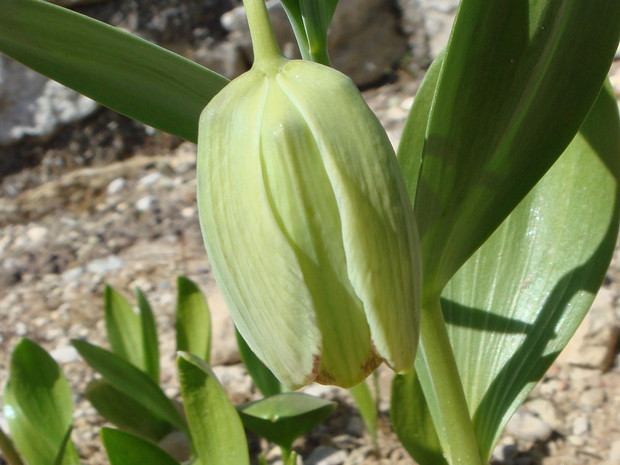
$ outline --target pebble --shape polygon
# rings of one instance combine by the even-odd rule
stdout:
[[[184,432],[177,431],[173,431],[158,442],[158,446],[177,460],[183,462],[187,461],[190,457],[191,453],[191,447],[190,442]]]
[[[556,430],[560,427],[561,423],[558,417],[557,410],[554,404],[548,399],[539,398],[528,402],[524,406],[528,411],[534,414]]]
[[[75,267],[69,269],[62,273],[61,278],[64,281],[73,281],[79,278],[84,272],[84,268],[82,267]]]
[[[15,334],[20,337],[24,337],[28,332],[28,329],[25,323],[24,323],[20,321],[16,323],[15,328]]]
[[[141,178],[138,182],[139,185],[144,186],[150,186],[158,182],[162,177],[161,173],[157,172],[153,172]]]
[[[106,194],[110,195],[114,195],[117,194],[125,188],[127,184],[127,181],[123,178],[117,178],[115,179],[109,183],[106,189]]]
[[[43,241],[47,237],[48,233],[48,228],[40,226],[34,226],[29,228],[26,234],[29,240],[30,240],[33,246]]]
[[[56,349],[50,352],[51,357],[60,365],[77,362],[81,359],[76,349],[72,346],[67,346]]]
[[[586,416],[577,416],[573,421],[571,430],[573,435],[578,436],[584,435],[589,432],[590,428],[590,424]]]
[[[312,452],[304,462],[307,465],[342,465],[348,456],[345,451],[326,446],[320,446],[315,449]]]
[[[147,196],[140,198],[136,203],[136,208],[138,212],[145,212],[150,209],[150,207],[156,203],[157,199],[153,196]]]
[[[610,448],[609,455],[609,461],[612,463],[609,465],[620,465],[620,440],[615,440],[612,444]]]
[[[247,393],[251,391],[252,387],[252,379],[247,375],[247,371],[242,364],[238,365],[224,366],[224,365],[213,367],[213,371],[221,384],[225,387],[228,392]]]
[[[365,426],[363,421],[360,417],[354,416],[349,419],[347,426],[347,434],[357,437],[363,436],[365,430]]]
[[[115,255],[112,255],[108,257],[103,259],[97,259],[90,262],[86,265],[87,270],[92,273],[97,274],[103,274],[121,269],[123,267],[124,261]]]
[[[522,410],[518,410],[506,426],[506,431],[510,434],[516,437],[524,440],[533,442],[540,441],[544,442],[544,441],[548,440],[553,432],[553,428],[543,420],[529,412]]]
[[[593,388],[585,391],[581,394],[579,398],[581,405],[594,409],[602,406],[606,399],[605,391],[600,388]]]

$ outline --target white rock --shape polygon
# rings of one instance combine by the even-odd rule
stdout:
[[[122,259],[114,255],[108,257],[103,259],[97,259],[90,262],[86,265],[87,270],[92,273],[99,274],[105,274],[105,273],[118,270],[122,268],[124,263]]]
[[[106,193],[109,195],[113,195],[117,194],[122,190],[124,189],[127,183],[127,181],[123,178],[117,178],[115,179],[109,183],[106,189]]]
[[[72,346],[66,346],[68,347],[63,347],[53,350],[50,354],[53,359],[59,364],[66,364],[76,362],[80,360],[79,354],[76,349]]]
[[[148,174],[141,178],[138,182],[141,186],[150,186],[158,182],[162,177],[161,173],[157,172],[153,172]]]
[[[26,136],[46,136],[52,134],[60,125],[76,121],[89,115],[98,107],[97,103],[33,71],[5,56],[0,55],[0,118],[0,145],[15,143]]]
[[[609,453],[609,457],[610,465],[620,465],[620,440],[617,440],[612,443]]]
[[[552,427],[544,421],[531,413],[524,410],[518,410],[506,426],[506,431],[510,434],[520,439],[533,442],[540,441],[546,441],[551,435],[553,431]]]
[[[153,196],[146,196],[139,199],[136,203],[136,208],[138,212],[143,212],[148,211],[150,207],[156,203],[157,203],[157,199]]]
[[[79,278],[84,272],[84,268],[82,267],[75,267],[69,269],[62,273],[61,278],[64,281],[73,281]]]
[[[580,436],[585,434],[589,432],[590,428],[590,424],[586,416],[579,416],[573,420],[572,429],[571,427],[572,434],[576,436]]]
[[[48,228],[41,226],[36,226],[36,225],[29,228],[26,234],[28,238],[32,244],[37,244],[43,241],[47,237],[48,233]]]
[[[326,446],[320,446],[315,449],[312,452],[305,461],[305,465],[342,465],[348,456],[345,451]]]

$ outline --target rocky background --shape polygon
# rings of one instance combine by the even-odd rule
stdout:
[[[96,465],[107,463],[96,434],[103,422],[81,394],[94,375],[69,344],[71,338],[87,339],[92,343],[105,345],[102,302],[103,285],[107,282],[129,297],[136,285],[148,296],[159,326],[164,386],[168,395],[179,396],[175,371],[173,326],[176,276],[182,273],[197,282],[208,296],[214,320],[213,365],[235,404],[257,397],[235,347],[232,325],[212,276],[199,232],[195,195],[195,146],[122,117],[0,55],[0,386],[5,384],[10,353],[21,337],[29,337],[44,346],[61,365],[72,386],[76,401],[74,440],[85,463]],[[589,315],[570,345],[512,420],[494,454],[495,464],[620,464],[620,362],[617,351],[620,322],[620,262],[615,261]],[[330,40],[334,65],[354,79],[385,126],[392,141],[396,144],[423,72],[446,42],[457,0],[340,0]],[[252,60],[247,26],[238,0],[110,0],[89,2],[66,0],[65,5],[160,44],[231,78],[247,69]],[[346,391],[312,384],[306,391],[335,400],[339,404],[333,417],[295,445],[305,464],[321,465],[358,464],[413,464],[388,427],[390,373],[380,372],[381,418],[378,450],[373,445]],[[294,40],[278,2],[271,2],[270,11],[284,51],[294,57]],[[270,463],[279,463],[278,451],[255,439],[251,447],[267,451]],[[620,61],[612,67],[611,80],[620,96]],[[165,445],[174,448],[174,436]]]

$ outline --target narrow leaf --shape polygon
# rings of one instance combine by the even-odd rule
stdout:
[[[163,419],[168,421],[179,429],[187,433],[187,426],[174,405],[166,396],[159,386],[146,374],[115,354],[81,340],[72,340],[73,345],[90,366],[101,374],[110,384],[123,393],[133,398],[156,415]]]
[[[140,318],[142,339],[144,360],[144,370],[150,375],[154,382],[158,384],[160,380],[159,351],[156,323],[151,307],[146,298],[139,288],[135,288],[136,296],[140,313]]]
[[[66,441],[65,435],[72,425],[72,399],[69,386],[58,365],[39,345],[24,338],[16,347],[11,357],[9,379],[4,392],[4,414],[7,420],[10,433],[19,452],[29,465],[48,465],[54,462]],[[66,448],[63,465],[75,465],[79,463],[79,458],[73,444],[69,442]]]
[[[601,0],[594,3],[569,0],[550,0],[510,2],[495,0],[462,0],[441,71],[425,140],[423,160],[415,198],[415,211],[421,236],[426,295],[437,296],[450,278],[499,225],[550,167],[571,141],[596,99],[606,76],[620,39],[620,2]]]
[[[226,85],[227,79],[180,56],[112,27],[69,10],[38,0],[0,0],[0,51],[41,73],[89,97],[118,112],[149,125],[196,143],[199,115],[210,99]]]
[[[171,423],[157,416],[134,398],[125,394],[104,380],[94,380],[87,385],[86,396],[96,410],[108,421],[112,423],[122,430],[153,441],[158,441],[171,431],[172,427]]]
[[[100,435],[108,457],[110,465],[181,465],[173,457],[152,443],[143,439],[121,431],[108,428],[102,428]]]
[[[242,405],[238,408],[241,419],[245,427],[270,441],[275,443],[284,448],[289,449],[295,439],[304,435],[327,419],[335,407],[335,403],[319,398],[300,393],[290,392],[276,395],[254,402]]]
[[[378,413],[377,404],[366,382],[363,382],[358,385],[351,388],[349,390],[357,406],[362,419],[373,441],[376,442],[377,438],[377,421]]]
[[[68,447],[71,442],[70,436],[73,429],[71,425],[67,430],[65,434],[59,450],[53,465],[62,465],[65,460],[65,456]]]
[[[106,328],[109,342],[112,350],[115,354],[128,361],[141,370],[145,372],[144,351],[144,347],[142,335],[142,327],[141,318],[139,314],[135,312],[130,303],[119,293],[110,286],[106,285],[104,293],[104,308]]]
[[[327,35],[328,29],[337,5],[337,0],[283,0],[282,3],[286,11],[294,31],[303,58],[309,60],[315,61],[326,65],[330,64],[329,56],[327,50]]]
[[[176,316],[176,329],[177,351],[182,351],[192,353],[196,355],[208,363],[210,357],[211,333],[211,318],[207,301],[203,294],[195,283],[183,276],[178,276],[178,294]]]
[[[4,431],[0,428],[0,451],[3,457],[7,462],[8,465],[24,465],[24,464],[11,439],[6,435]]]
[[[239,332],[235,328],[235,332],[238,346],[241,358],[253,381],[262,394],[266,397],[281,393],[285,388],[275,376],[258,357],[254,353],[247,344]]]
[[[249,455],[244,430],[238,414],[214,374],[203,360],[193,354],[182,352],[177,357],[182,396],[194,446],[201,462],[211,465],[249,465]]]

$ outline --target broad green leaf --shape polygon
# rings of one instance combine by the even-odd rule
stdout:
[[[3,412],[7,420],[10,433],[19,452],[29,465],[49,465],[54,463],[59,453],[66,443],[66,432],[70,429],[72,422],[72,399],[69,386],[58,365],[39,345],[24,338],[16,347],[11,357],[9,379],[5,387]],[[79,458],[73,444],[69,441],[66,447],[63,465],[79,465]]]
[[[281,0],[294,31],[303,59],[315,61],[326,65],[330,64],[329,56],[327,50],[327,35],[328,29],[337,5],[338,0]]]
[[[249,403],[238,407],[239,413],[245,427],[257,434],[285,448],[289,449],[295,439],[304,435],[327,419],[335,407],[334,402],[300,393],[290,392],[276,395],[254,402]]]
[[[376,442],[377,438],[377,420],[378,414],[377,403],[365,381],[349,389],[349,390],[357,406],[362,419],[372,439]]]
[[[176,316],[176,331],[177,351],[182,351],[192,353],[196,355],[205,361],[209,363],[210,356],[211,334],[211,318],[209,309],[206,298],[195,283],[183,276],[179,276],[177,281],[178,285],[178,294]]]
[[[89,365],[98,372],[114,387],[126,395],[131,397],[159,417],[169,422],[181,430],[187,433],[187,426],[171,400],[167,398],[162,390],[148,375],[115,354],[81,340],[73,339],[72,344]]]
[[[211,465],[249,465],[249,457],[245,433],[239,416],[214,374],[203,360],[192,354],[180,351],[177,361],[178,365],[180,382],[185,412],[187,417],[193,443],[199,458],[203,463]]]
[[[242,360],[255,385],[261,392],[263,396],[268,397],[282,392],[286,389],[275,376],[254,353],[247,344],[239,332],[235,329],[236,339],[240,354]]]
[[[146,298],[138,287],[135,291],[140,314],[140,318],[144,360],[144,369],[158,385],[160,379],[159,352],[156,322],[151,307]]]
[[[158,441],[171,431],[172,427],[171,423],[157,416],[133,397],[126,394],[117,389],[105,380],[94,380],[88,384],[86,391],[86,397],[100,414],[108,421],[112,423],[122,430],[145,438],[154,441]]]
[[[151,442],[122,431],[108,428],[102,428],[100,433],[102,441],[106,451],[110,465],[181,465],[174,458]]]
[[[87,96],[120,113],[189,141],[196,142],[199,115],[210,99],[226,85],[227,79],[180,56],[112,27],[69,10],[38,0],[0,0],[0,51],[41,73]]]
[[[589,2],[570,0],[547,0],[508,2],[497,0],[463,0],[460,5],[441,71],[424,143],[424,154],[415,197],[415,211],[421,236],[425,294],[429,298],[436,298],[450,278],[499,225],[550,167],[571,141],[595,101],[603,83],[620,40],[620,2],[604,0]]]
[[[141,316],[135,312],[131,305],[123,296],[110,286],[106,285],[104,293],[104,305],[105,321],[108,338],[112,351],[117,355],[128,361],[141,370],[145,371],[145,363]]]
[[[472,256],[447,285],[442,295],[442,307],[483,461],[487,460],[504,426],[568,341],[587,312],[603,279],[615,246],[619,219],[618,178],[620,174],[620,121],[617,104],[608,85],[602,92],[579,133],[558,161],[484,245]],[[435,451],[437,443],[429,432],[430,426],[418,418],[429,412],[419,400],[419,388],[413,372],[397,379],[393,393],[393,408],[399,411],[395,418],[396,432],[413,456],[421,446]],[[430,459],[425,462],[415,457],[422,465],[438,463]],[[426,397],[432,412],[434,398]]]

